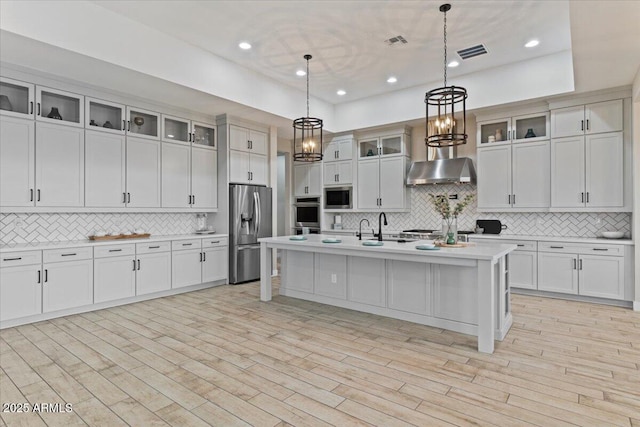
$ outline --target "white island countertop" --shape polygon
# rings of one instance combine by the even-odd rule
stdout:
[[[307,250],[315,252],[319,249],[328,253],[347,251],[351,252],[355,255],[370,256],[377,253],[381,254],[401,256],[409,255],[433,258],[440,258],[495,261],[517,248],[515,244],[498,244],[494,243],[480,244],[470,243],[468,247],[458,248],[452,248],[442,247],[438,250],[418,250],[416,246],[431,243],[434,243],[430,240],[420,240],[403,243],[392,241],[383,241],[383,246],[363,246],[363,241],[376,241],[365,239],[359,241],[357,237],[349,236],[339,236],[340,243],[323,243],[322,240],[335,239],[336,236],[317,234],[310,234],[305,236],[308,240],[291,240],[291,236],[284,236],[258,239],[260,243],[269,243],[271,247],[304,251]]]
[[[155,235],[145,238],[133,238],[106,240],[83,240],[67,241],[45,242],[40,242],[13,244],[6,244],[0,245],[0,253],[7,253],[32,250],[59,249],[73,248],[90,246],[90,247],[106,245],[153,242],[179,240],[183,240],[205,238],[228,237],[228,234],[194,234],[174,235]]]

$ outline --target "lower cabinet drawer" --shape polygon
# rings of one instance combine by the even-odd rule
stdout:
[[[186,250],[197,249],[201,249],[201,239],[191,239],[189,240],[184,240],[172,241],[172,251]]]
[[[211,247],[227,246],[228,245],[228,241],[226,237],[221,237],[217,238],[208,238],[202,239],[202,248],[205,249]]]
[[[78,247],[80,248],[57,249],[43,250],[43,263],[56,262],[70,261],[85,260],[89,260],[93,258],[93,247]]]
[[[0,268],[16,266],[29,265],[33,265],[40,264],[42,260],[42,251],[26,251],[24,252],[19,252],[5,253],[0,256]]]
[[[171,250],[171,241],[165,241],[161,242],[156,242],[136,243],[136,254],[142,254],[160,252],[167,252]]]
[[[94,247],[94,258],[105,258],[110,257],[129,256],[133,256],[135,253],[135,244],[122,244],[120,245],[112,245],[98,246]]]

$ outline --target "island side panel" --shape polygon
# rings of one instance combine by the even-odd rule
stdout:
[[[271,266],[272,262],[272,250],[268,248],[267,242],[262,242],[260,248],[260,269],[261,273],[260,286],[260,297],[261,301],[270,301],[272,298]]]
[[[494,349],[495,324],[496,292],[495,272],[493,266],[493,262],[489,260],[479,260],[477,267],[477,276],[478,296],[477,300],[478,308],[478,351],[485,353],[493,353]]]

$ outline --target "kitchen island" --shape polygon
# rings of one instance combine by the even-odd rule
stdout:
[[[292,297],[390,317],[477,336],[479,352],[493,353],[495,339],[502,340],[512,324],[508,267],[508,254],[517,248],[511,244],[479,244],[461,248],[442,248],[438,250],[420,250],[415,247],[430,242],[424,241],[405,242],[385,241],[382,246],[363,246],[363,242],[354,237],[342,237],[339,242],[323,243],[336,236],[308,235],[305,240],[291,240],[292,235],[259,239],[261,246],[261,279],[260,300],[269,302],[272,297],[271,270],[273,249],[282,249],[280,295]]]

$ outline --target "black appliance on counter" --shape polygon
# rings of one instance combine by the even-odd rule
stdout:
[[[476,227],[484,229],[483,234],[500,234],[502,230],[507,229],[507,225],[502,223],[498,220],[476,220]]]

